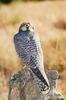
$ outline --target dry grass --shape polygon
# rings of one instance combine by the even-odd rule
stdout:
[[[33,23],[35,28],[35,31],[38,32],[39,35],[41,39],[42,47],[44,51],[45,61],[45,68],[52,69],[57,69],[59,71],[60,75],[61,78],[62,76],[62,80],[59,81],[59,88],[63,95],[63,97],[66,93],[66,85],[64,80],[66,79],[65,75],[66,73],[66,12],[66,1],[54,1],[56,2],[50,1],[46,1],[44,2],[30,2],[24,3],[18,2],[20,3],[13,3],[9,5],[4,5],[0,6],[0,40],[0,89],[2,86],[2,90],[0,92],[0,100],[5,100],[7,99],[8,89],[8,78],[12,72],[16,71],[23,66],[21,63],[21,62],[16,54],[13,42],[13,37],[18,31],[19,25],[24,21],[29,21]],[[64,84],[63,86],[62,82],[63,80]],[[5,79],[6,76],[6,81]],[[61,86],[63,87],[60,87]]]

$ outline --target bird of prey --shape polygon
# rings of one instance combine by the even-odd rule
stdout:
[[[44,70],[43,57],[43,52],[41,46],[40,40],[38,35],[35,31],[34,33],[34,28],[31,23],[27,22],[24,22],[20,25],[18,33],[14,36],[14,42],[16,51],[23,64],[25,65],[32,70],[34,77],[35,80],[38,85],[38,86],[42,93],[43,93],[48,90],[49,90],[49,82]]]

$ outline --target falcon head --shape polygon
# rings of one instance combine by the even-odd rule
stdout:
[[[34,30],[34,28],[32,24],[32,23],[27,22],[23,22],[20,26],[19,28],[19,32],[21,30]]]

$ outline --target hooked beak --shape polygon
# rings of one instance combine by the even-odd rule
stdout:
[[[34,28],[32,24],[31,23],[27,23],[29,24],[26,24],[26,27],[28,31],[30,29],[31,31],[31,29],[34,30]]]

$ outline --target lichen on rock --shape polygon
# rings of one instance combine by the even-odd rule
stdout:
[[[15,73],[11,75],[10,82],[9,91],[9,95],[8,100],[59,100],[57,99],[62,100],[60,99],[64,100],[57,90],[56,91],[57,87],[57,83],[56,85],[58,78],[58,71],[54,70],[45,70],[47,76],[49,80],[50,86],[50,91],[46,94],[42,94],[39,88],[36,84],[33,77],[32,72],[27,68],[23,69],[22,69]]]

